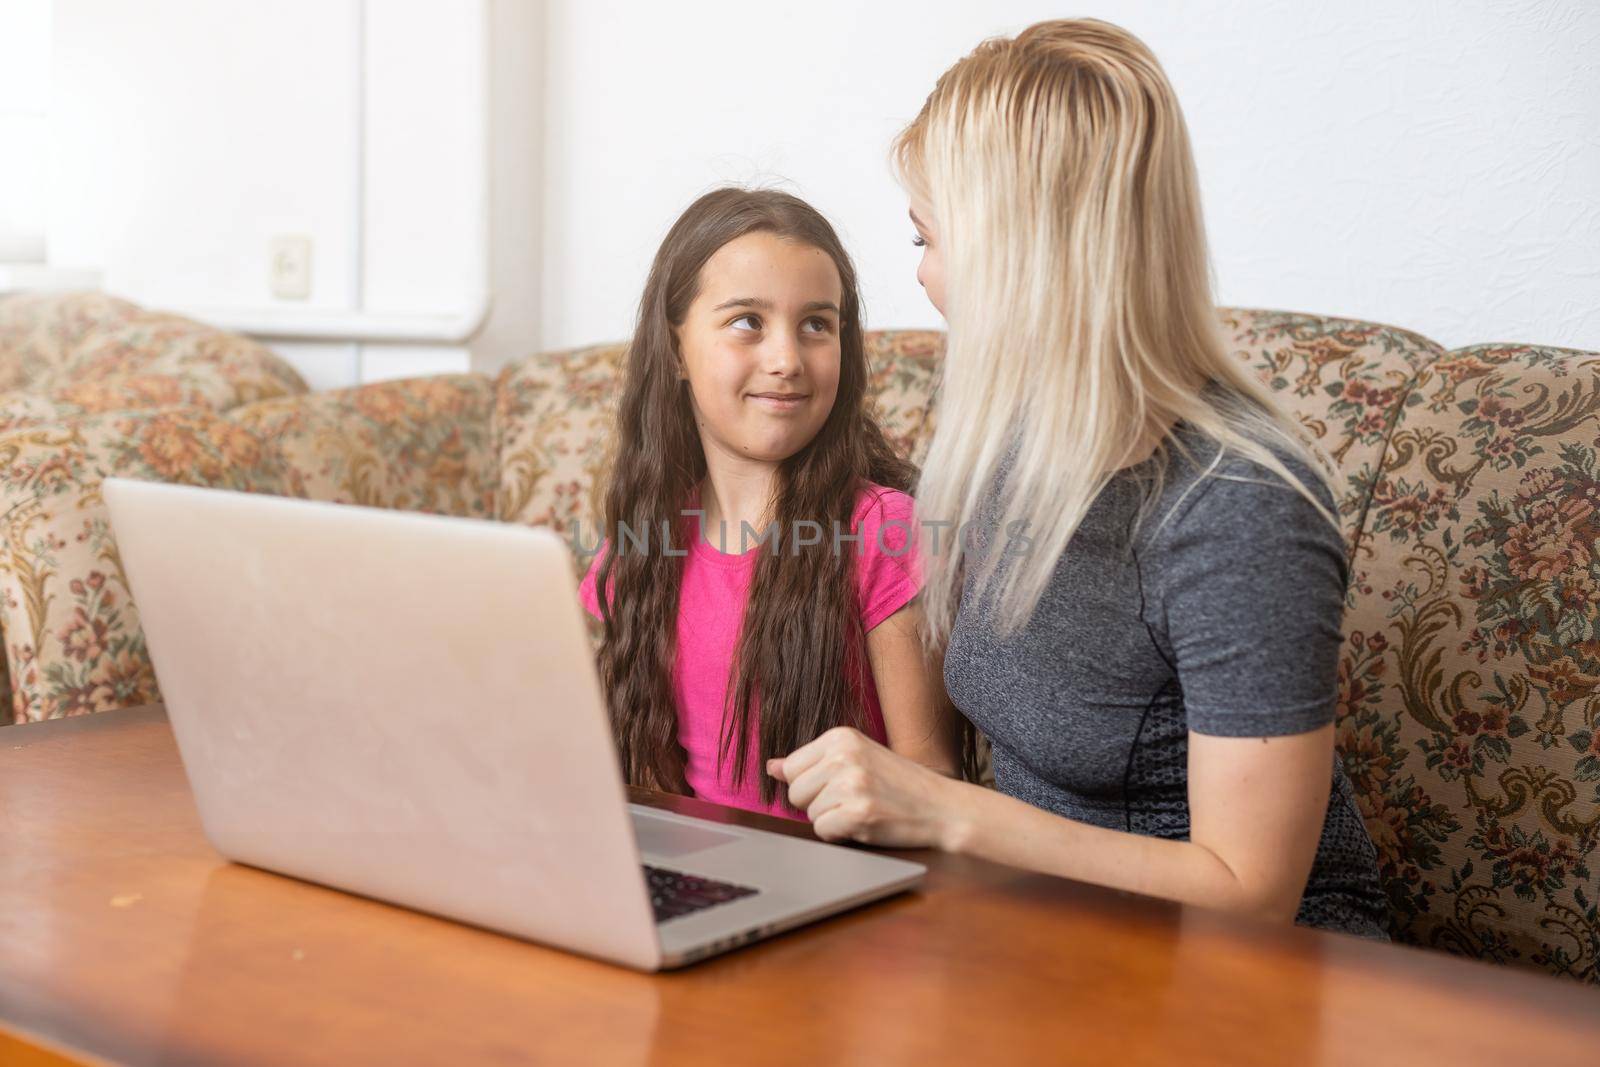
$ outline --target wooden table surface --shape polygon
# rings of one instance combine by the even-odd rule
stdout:
[[[204,841],[168,725],[159,707],[0,729],[0,1064],[680,1063],[1012,1063],[1035,1062],[1234,1064],[1594,1064],[1600,1061],[1600,992],[1538,975],[1335,935],[1245,921],[961,858],[915,853],[931,870],[923,889],[672,974],[644,975],[225,862]],[[753,826],[778,822],[680,798],[651,797],[663,807]]]

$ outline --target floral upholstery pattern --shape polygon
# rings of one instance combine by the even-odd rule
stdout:
[[[306,385],[291,367],[259,343],[178,316],[147,310],[102,294],[20,294],[0,299],[0,432],[110,411],[192,406],[221,411],[258,400],[305,393]]]
[[[1454,351],[1418,374],[1379,471],[1363,541],[1366,574],[1346,619],[1340,702],[1340,749],[1380,857],[1397,935],[1407,941],[1600,983],[1600,921],[1596,847],[1600,834],[1600,631],[1600,354],[1496,344]]]
[[[493,518],[499,475],[490,434],[494,400],[492,383],[482,375],[444,375],[411,380],[390,381],[249,405],[230,412],[229,422],[258,436],[294,479],[294,494],[325,501],[480,518]]]
[[[100,488],[104,477],[117,476],[282,494],[297,489],[294,476],[257,435],[213,412],[184,408],[90,416],[68,424],[27,428],[0,435],[0,505],[6,541],[0,556],[0,624],[11,682],[11,717],[22,722],[131,706],[160,699],[143,636],[120,564]]]
[[[548,527],[570,540],[593,546],[600,512],[599,483],[608,460],[611,430],[620,391],[626,345],[612,344],[537,355],[506,367],[499,376],[496,388],[495,424],[499,450],[498,517],[505,521]]]
[[[1235,355],[1247,363],[1275,393],[1281,406],[1299,421],[1307,436],[1336,464],[1345,481],[1336,503],[1348,543],[1354,554],[1388,434],[1404,403],[1415,402],[1408,386],[1416,373],[1444,354],[1438,345],[1416,334],[1371,323],[1285,312],[1221,309],[1222,330]]]
[[[870,371],[868,392],[873,401],[874,414],[891,444],[919,465],[925,457],[935,424],[936,393],[944,351],[945,336],[942,331],[871,331],[867,336],[867,353]]]

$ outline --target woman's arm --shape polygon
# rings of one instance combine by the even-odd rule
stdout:
[[[927,656],[920,637],[923,619],[920,603],[914,600],[873,628],[866,636],[868,656],[891,751],[948,776],[960,777],[960,737],[955,710],[948,699],[942,679],[942,656]]]
[[[1223,738],[1189,734],[1190,841],[1174,841],[1096,827],[1052,814],[992,790],[945,778],[892,753],[851,729],[836,728],[782,760],[771,760],[767,771],[788,784],[790,802],[807,812],[820,838],[899,847],[934,847],[1115,888],[1241,913],[1292,920],[1307,881],[1326,814],[1333,745],[1333,727],[1278,738]]]

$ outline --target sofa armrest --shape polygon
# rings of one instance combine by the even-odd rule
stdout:
[[[293,475],[261,437],[215,413],[190,407],[103,415],[0,434],[0,528],[6,540],[0,548],[0,621],[11,685],[11,717],[20,722],[131,706],[159,699],[144,640],[120,564],[100,488],[104,478],[113,476],[291,495],[303,495]]]

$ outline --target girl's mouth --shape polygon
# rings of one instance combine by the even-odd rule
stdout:
[[[772,411],[781,412],[796,410],[808,398],[810,394],[793,393],[763,392],[765,393],[749,394],[749,398],[765,409]]]

